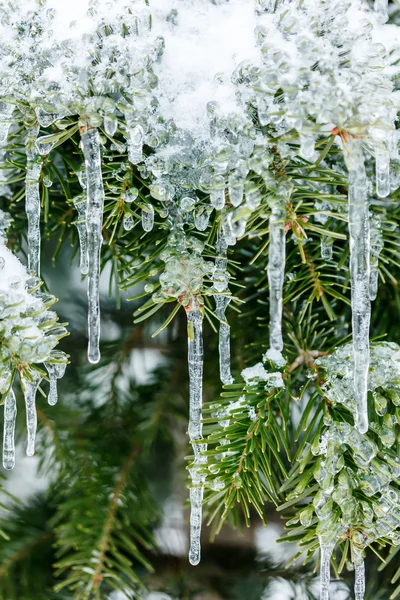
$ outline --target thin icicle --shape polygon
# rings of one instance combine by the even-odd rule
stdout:
[[[390,192],[390,154],[385,148],[377,147],[375,150],[376,174],[376,192],[378,197],[383,198],[389,196]]]
[[[223,384],[229,384],[233,382],[231,373],[230,356],[230,328],[226,320],[226,309],[230,302],[230,296],[218,295],[215,296],[216,308],[216,315],[220,321],[219,332],[219,354],[220,378]],[[220,231],[216,247],[218,255],[216,261],[216,268],[214,274],[214,282],[213,287],[218,292],[222,292],[228,289],[227,260],[227,243],[224,235]]]
[[[331,544],[325,544],[321,543],[320,546],[320,600],[329,600],[330,574],[330,562],[334,546]]]
[[[15,443],[14,439],[15,431],[15,426],[17,411],[15,394],[12,388],[10,388],[4,404],[4,422],[3,445],[3,467],[8,470],[13,469],[15,464]]]
[[[154,209],[152,205],[153,204],[148,203],[146,206],[146,210],[142,210],[142,226],[144,231],[149,232],[153,229],[154,223]]]
[[[278,198],[271,203],[271,215],[269,221],[269,250],[268,277],[270,301],[270,348],[281,352],[283,349],[282,326],[283,288],[286,250],[284,225],[286,212],[284,199]]]
[[[199,444],[195,442],[202,439],[202,424],[201,420],[202,408],[203,355],[202,325],[203,315],[195,297],[187,310],[188,328],[188,362],[190,389],[189,434],[194,454],[194,463],[190,471],[193,486],[190,491],[191,510],[190,517],[190,543],[189,560],[192,565],[197,565],[200,561],[200,537],[201,533],[203,489],[204,477],[200,471],[206,460],[201,454],[206,448],[205,444]]]
[[[97,129],[90,129],[82,134],[82,148],[85,160],[85,164],[87,187],[87,232],[89,273],[88,280],[88,336],[89,340],[88,351],[88,361],[94,364],[100,361],[100,314],[99,291],[100,267],[100,259],[102,240],[102,232],[104,201],[104,193],[101,164],[100,138]]]
[[[369,333],[371,310],[369,294],[370,268],[370,246],[369,217],[367,193],[367,178],[364,163],[362,147],[358,141],[348,141],[344,155],[349,173],[349,189],[348,193],[349,215],[350,259],[352,318],[353,348],[354,378],[354,387],[356,407],[355,425],[362,434],[368,430],[368,409],[367,402],[369,359]]]
[[[86,219],[87,217],[87,200],[86,196],[82,195],[73,199],[74,205],[78,213],[78,220],[74,223],[77,229],[78,233],[80,248],[80,271],[84,276],[89,272],[88,253],[88,236]]]
[[[35,451],[35,444],[37,425],[37,421],[36,402],[35,404],[37,390],[41,379],[37,377],[32,381],[28,381],[26,378],[22,379],[22,386],[24,394],[26,410],[27,436],[27,448],[26,452],[27,456],[33,456]]]
[[[355,569],[355,583],[354,588],[355,596],[355,600],[364,600],[365,588],[365,569],[364,560],[358,564],[356,564]]]
[[[379,270],[379,257],[384,245],[381,228],[381,220],[379,215],[372,214],[370,221],[370,272],[369,295],[371,302],[377,298]]]
[[[41,243],[40,224],[40,210],[41,212],[39,183],[41,171],[41,159],[36,146],[36,141],[39,130],[39,126],[35,126],[28,130],[26,141],[27,167],[25,189],[25,207],[28,223],[28,261],[29,269],[33,271],[36,275],[40,276],[40,247]]]
[[[49,375],[50,387],[48,397],[48,401],[49,405],[55,405],[58,399],[57,380],[62,378],[64,376],[66,368],[66,363],[46,363],[45,366]]]

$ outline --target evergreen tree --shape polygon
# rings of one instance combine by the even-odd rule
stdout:
[[[91,0],[72,7],[52,0],[32,0],[0,4],[0,392],[4,408],[2,515],[0,523],[0,600],[146,598],[149,592],[163,592],[172,598],[273,599],[275,580],[287,580],[294,598],[329,598],[330,574],[344,583],[347,598],[375,600],[400,597],[400,469],[399,222],[400,158],[398,144],[400,11],[386,1],[342,0],[151,0]],[[175,495],[188,506],[189,557],[167,555],[156,537],[169,499]],[[277,518],[286,526],[280,542],[294,542],[298,550],[288,566],[244,543],[239,531]],[[15,463],[15,442],[26,444],[29,457],[36,453],[47,489],[21,503],[5,478]],[[231,525],[236,531],[225,545],[221,538]],[[143,357],[150,357],[151,368],[143,374]],[[320,592],[314,585],[320,572]]]

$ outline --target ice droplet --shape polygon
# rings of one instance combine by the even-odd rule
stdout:
[[[138,124],[128,130],[129,135],[128,140],[128,156],[129,160],[132,164],[136,164],[140,163],[143,159],[143,142],[144,134],[143,127]]]
[[[51,135],[40,136],[42,137],[37,138],[35,143],[36,145],[37,150],[41,156],[47,156],[54,147],[56,143],[57,140],[54,139],[54,134],[49,134]]]
[[[388,151],[379,147],[375,151],[376,173],[376,192],[379,198],[384,198],[390,195],[390,155]]]
[[[57,380],[62,378],[64,376],[66,368],[66,363],[46,363],[45,366],[49,375],[50,387],[48,397],[48,405],[55,405],[58,399]]]
[[[8,470],[13,469],[15,462],[15,443],[14,439],[15,431],[15,424],[17,412],[15,393],[11,387],[4,402],[4,422],[3,445],[3,467]]]
[[[148,203],[146,206],[147,210],[142,210],[142,226],[144,231],[149,232],[153,229],[154,223],[154,209],[152,205],[153,204]]]
[[[82,134],[82,148],[85,160],[85,166],[87,186],[87,231],[89,276],[88,277],[88,361],[94,364],[100,361],[100,315],[99,292],[100,266],[100,259],[102,240],[102,232],[104,201],[104,193],[101,164],[100,139],[98,129],[90,129]]]

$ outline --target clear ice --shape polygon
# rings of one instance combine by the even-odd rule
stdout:
[[[367,177],[365,169],[362,146],[359,141],[353,140],[347,143],[344,154],[349,174],[348,204],[350,249],[350,264],[353,344],[354,386],[356,408],[355,422],[357,429],[364,434],[368,429],[368,408],[367,401],[369,361],[369,332],[371,312],[371,307],[369,293],[370,269],[370,248],[369,211],[367,193]]]
[[[334,546],[334,544],[325,544],[321,543],[320,546],[320,600],[329,600],[330,574],[330,562]]]
[[[80,249],[80,271],[82,275],[87,275],[89,271],[88,252],[88,246],[87,215],[87,199],[85,195],[74,197],[73,202],[78,214],[78,218],[74,223],[77,229],[78,233]]]
[[[100,264],[104,202],[104,193],[101,164],[100,136],[97,129],[90,129],[82,134],[82,148],[85,160],[85,164],[87,191],[87,213],[86,217],[87,227],[88,263],[89,267],[88,276],[88,361],[94,364],[100,361],[100,311],[99,292]]]
[[[390,193],[390,155],[389,151],[385,148],[377,147],[375,151],[376,177],[376,192],[379,198],[386,198]]]
[[[25,378],[22,379],[22,386],[24,394],[26,413],[27,435],[27,447],[26,452],[27,456],[33,456],[35,452],[35,445],[37,425],[36,395],[40,382],[40,378],[37,376],[31,381]]]
[[[45,366],[49,375],[50,389],[49,387],[48,401],[49,405],[55,405],[58,399],[57,380],[62,378],[64,376],[66,368],[66,363],[46,363]]]
[[[365,586],[365,568],[364,561],[363,561],[355,565],[355,584],[354,586],[355,600],[364,600]]]
[[[284,274],[286,252],[284,224],[285,226],[285,204],[283,199],[278,198],[271,202],[271,213],[269,221],[269,247],[268,278],[270,302],[270,348],[280,352],[283,350],[282,325],[283,293]]]
[[[215,296],[216,310],[216,315],[220,321],[219,328],[219,352],[220,378],[223,384],[229,384],[233,382],[231,371],[230,331],[230,327],[226,321],[226,309],[230,302],[230,296],[221,295],[223,292],[228,290],[227,253],[227,245],[226,240],[222,232],[219,232],[216,248],[217,254],[214,275],[214,281],[213,288],[219,293]]]
[[[13,469],[15,464],[15,442],[14,438],[15,434],[15,425],[17,412],[16,399],[13,389],[11,387],[6,397],[4,404],[4,422],[3,445],[3,467],[8,470]]]
[[[142,210],[142,226],[144,231],[149,232],[153,229],[154,223],[154,209],[152,205],[153,204],[148,203],[146,206],[146,210]]]
[[[29,267],[36,275],[40,276],[40,247],[41,243],[40,224],[41,201],[40,200],[40,188],[39,183],[41,171],[41,158],[36,147],[36,140],[40,127],[36,126],[28,130],[26,141],[27,167],[25,189],[25,207],[28,223],[28,263]]]
[[[189,423],[188,430],[194,453],[194,462],[190,470],[193,486],[190,490],[190,500],[191,504],[190,517],[190,541],[189,560],[192,565],[199,565],[201,553],[200,543],[202,516],[202,506],[204,477],[201,472],[202,465],[207,461],[201,454],[206,448],[205,444],[197,443],[202,437],[202,424],[201,420],[202,412],[203,354],[202,325],[203,318],[201,310],[197,304],[197,300],[193,298],[192,305],[187,308],[188,332],[188,361],[190,392]]]

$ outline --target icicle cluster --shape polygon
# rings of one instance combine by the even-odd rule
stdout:
[[[312,476],[318,482],[320,489],[314,498],[312,504],[300,512],[300,521],[305,527],[312,526],[314,515],[317,519],[316,533],[319,539],[321,550],[321,598],[329,600],[330,558],[337,543],[345,538],[350,540],[355,571],[355,585],[356,597],[362,600],[365,587],[363,561],[363,550],[372,543],[386,538],[395,545],[400,543],[400,516],[398,511],[399,493],[396,487],[400,481],[400,460],[390,448],[395,444],[400,420],[400,399],[398,385],[400,373],[400,347],[392,343],[381,343],[371,347],[368,387],[374,398],[376,416],[370,424],[370,429],[379,435],[374,439],[371,434],[363,435],[349,422],[333,420],[326,416],[324,431],[311,448],[306,448],[301,459],[306,466],[309,451],[317,457],[316,463],[312,468]],[[354,382],[351,344],[338,349],[330,356],[319,358],[316,363],[325,375],[326,381],[323,387],[324,395],[334,408],[340,402],[357,421],[357,395]],[[296,487],[294,494],[301,493]],[[374,503],[367,502],[370,497]]]
[[[231,383],[229,327],[225,317],[229,300],[226,250],[245,234],[247,223],[255,211],[267,209],[269,220],[268,278],[270,302],[270,348],[266,356],[281,365],[283,345],[282,324],[286,210],[294,188],[284,170],[284,160],[300,156],[305,165],[314,161],[316,139],[333,135],[343,152],[349,179],[349,224],[352,301],[354,410],[359,433],[368,431],[367,397],[369,365],[369,337],[370,303],[376,294],[378,257],[382,245],[378,225],[370,220],[365,162],[367,151],[376,159],[376,196],[386,198],[391,191],[390,161],[399,160],[394,122],[400,102],[391,80],[396,60],[395,43],[391,42],[392,56],[381,42],[387,18],[387,0],[376,0],[373,11],[361,0],[268,0],[215,2],[204,0],[151,0],[148,7],[143,0],[93,0],[70,11],[68,3],[30,0],[0,6],[0,163],[6,160],[7,135],[14,122],[26,126],[26,209],[28,220],[29,264],[38,275],[40,270],[40,184],[46,185],[41,163],[60,140],[59,132],[70,126],[72,134],[80,129],[84,166],[79,178],[84,192],[73,200],[81,249],[80,271],[88,277],[88,302],[89,360],[94,363],[100,359],[100,314],[99,291],[104,199],[102,163],[110,150],[126,156],[125,170],[134,165],[149,188],[150,198],[139,201],[143,231],[152,232],[156,211],[172,231],[162,257],[165,263],[159,290],[151,297],[156,304],[174,298],[184,306],[188,314],[191,421],[189,429],[195,452],[192,493],[194,550],[193,563],[198,559],[202,485],[200,440],[202,293],[208,276],[220,324],[220,366],[222,383]],[[202,258],[203,246],[195,236],[188,236],[184,226],[206,232],[212,212],[217,211],[220,231],[215,269]],[[322,256],[328,261],[332,255],[331,238],[322,237]],[[124,203],[137,202],[138,190],[124,190]],[[122,220],[126,232],[135,226],[129,209]],[[291,146],[281,140],[289,134]]]
[[[36,430],[36,409],[35,398],[38,387],[46,374],[36,366],[42,363],[47,369],[50,386],[48,398],[49,404],[55,404],[57,400],[56,380],[63,376],[68,358],[63,352],[56,350],[59,340],[67,334],[66,329],[57,323],[57,314],[47,309],[57,300],[53,297],[39,292],[41,283],[38,278],[29,276],[27,270],[5,245],[4,231],[8,224],[1,212],[0,219],[0,333],[1,340],[0,359],[0,394],[3,398],[4,410],[3,467],[11,470],[15,463],[15,448],[14,441],[15,421],[17,412],[16,399],[13,386],[18,375],[25,399],[27,430],[27,455],[34,455]]]

